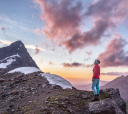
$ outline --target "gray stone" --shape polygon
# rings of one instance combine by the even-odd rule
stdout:
[[[108,98],[108,99],[103,100],[89,103],[89,112],[93,114],[125,114],[123,112],[118,106],[115,102],[114,100]]]
[[[4,82],[5,80],[6,79],[0,78],[0,82]]]

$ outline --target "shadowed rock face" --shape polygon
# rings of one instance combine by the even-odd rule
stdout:
[[[96,113],[105,114],[124,114],[124,113],[126,114],[126,104],[124,100],[120,97],[120,94],[119,89],[118,89],[108,88],[110,89],[101,90],[101,92],[105,93],[109,95],[110,95],[111,98],[109,98],[102,100],[98,102],[93,102],[89,103],[89,112],[91,113],[98,114]]]
[[[9,71],[19,67],[23,67],[27,66],[34,67],[38,68],[38,67],[35,62],[32,58],[27,51],[27,50],[24,45],[21,41],[17,41],[11,44],[11,45],[6,47],[0,48],[0,64],[3,64],[8,62],[9,60],[10,62],[10,59],[14,61],[9,65],[8,64],[6,68],[1,68],[0,66],[0,75],[7,73]],[[13,56],[16,55],[18,56]]]

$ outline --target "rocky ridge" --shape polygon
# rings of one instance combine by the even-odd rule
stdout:
[[[15,73],[8,74],[1,76],[0,83],[0,112],[2,114],[12,114],[10,113],[17,114],[46,114],[71,114],[69,113],[76,114],[126,114],[126,104],[124,100],[120,97],[120,94],[118,89],[109,89],[101,90],[100,93],[100,101],[92,102],[91,101],[93,97],[93,93],[88,91],[78,90],[74,88],[72,89],[63,89],[61,86],[49,84],[48,80],[44,77],[40,76],[43,74],[41,72],[37,72],[30,74],[17,73],[19,72]]]

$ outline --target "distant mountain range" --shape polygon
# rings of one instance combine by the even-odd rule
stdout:
[[[128,76],[122,76],[118,77],[115,79],[111,81],[104,81],[100,80],[100,89],[112,88],[116,88],[114,89],[118,88],[120,90],[120,94],[123,99],[128,102]],[[93,91],[92,90],[91,88],[92,84],[92,83],[89,84],[85,85],[74,86],[78,89],[81,90]]]
[[[92,91],[91,87],[92,85],[92,83],[85,85],[81,85],[75,86],[77,89],[82,90]],[[99,85],[102,86],[108,83],[108,81],[104,81],[100,80]]]
[[[120,92],[121,97],[126,101],[128,102],[128,76],[122,76],[118,77],[115,79],[100,87],[101,89],[112,88],[118,88]]]

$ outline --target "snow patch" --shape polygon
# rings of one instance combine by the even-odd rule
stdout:
[[[17,60],[11,58],[9,59],[8,59],[6,63],[2,63],[0,64],[0,68],[7,68],[8,65],[13,64],[11,63]]]
[[[59,85],[60,86],[64,89],[65,89],[67,88],[72,89],[72,86],[70,82],[59,76],[54,74],[44,73],[43,72],[41,76],[46,78],[49,82],[49,84],[55,85]]]
[[[8,72],[9,73],[22,72],[20,73],[28,74],[40,71],[38,68],[34,67],[20,67],[18,68],[17,68],[13,70]]]
[[[1,62],[7,59],[15,57],[20,57],[18,53],[15,55],[13,55],[5,58],[1,60],[0,61]]]
[[[4,68],[2,69],[7,68],[7,66],[12,64],[12,63],[16,61],[17,60],[12,57],[21,57],[17,54],[15,55],[13,55],[5,58],[1,60],[0,59],[1,64],[0,62],[0,68]],[[5,61],[7,62],[2,62]]]

